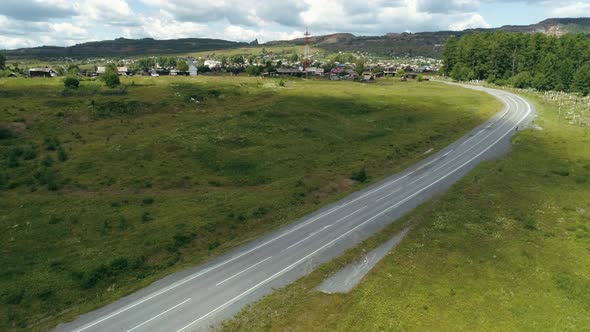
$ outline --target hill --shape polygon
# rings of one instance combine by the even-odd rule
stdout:
[[[68,47],[48,46],[44,46],[32,48],[25,48],[5,51],[6,55],[9,59],[28,58],[47,59],[51,58],[70,57],[74,58],[103,56],[107,57],[120,56],[147,55],[145,54],[166,54],[207,51],[242,47],[249,44],[245,43],[229,41],[217,39],[201,38],[191,38],[164,40],[158,40],[150,38],[138,39],[119,38],[114,40],[96,41],[83,43]]]
[[[482,32],[504,31],[518,33],[543,33],[549,35],[561,36],[569,32],[590,35],[590,18],[554,18],[545,20],[536,24],[519,26],[513,25],[487,29],[470,29],[462,31],[446,31],[411,33],[389,33],[383,36],[357,36],[347,33],[341,33],[312,37],[310,41],[313,45],[330,51],[365,52],[376,54],[399,56],[419,56],[439,57],[444,43],[449,36],[461,36],[467,34]],[[275,41],[264,44],[273,46],[288,45],[304,45],[304,38],[299,38],[288,41]]]
[[[338,33],[312,37],[310,42],[315,46],[329,51],[366,52],[380,55],[401,56],[418,56],[439,57],[445,40],[450,36],[461,36],[467,34],[500,30],[509,32],[526,33],[534,33],[538,32],[550,35],[560,36],[569,32],[590,35],[590,18],[554,18],[545,20],[536,24],[521,26],[512,25],[489,29],[470,29],[462,31],[448,31],[409,33],[389,33],[383,36],[356,36],[350,33]],[[247,43],[205,38],[193,38],[158,40],[150,38],[138,39],[119,38],[114,40],[88,42],[67,47],[47,46],[4,51],[8,59],[50,59],[68,57],[76,58],[87,57],[121,57],[139,55],[151,55],[189,53],[239,48],[246,46],[257,46],[258,42]],[[263,46],[283,46],[304,45],[304,38],[293,39],[295,40],[266,42]]]

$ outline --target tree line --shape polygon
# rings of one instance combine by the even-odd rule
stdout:
[[[450,37],[446,42],[442,52],[443,62],[442,73],[459,81],[482,80],[501,85],[511,85],[518,88],[533,88],[543,91],[550,90],[580,93],[584,95],[590,94],[590,38],[581,35],[569,34],[560,37],[548,36],[540,33],[534,34],[506,33],[506,32],[481,33],[465,35],[460,38]]]

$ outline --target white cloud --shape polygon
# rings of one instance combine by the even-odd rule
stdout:
[[[551,11],[554,17],[577,17],[590,16],[590,4],[586,1],[575,1],[571,2],[567,2],[556,8]]]
[[[590,15],[590,5],[587,1],[567,0],[450,0],[446,1],[432,0],[259,0],[255,2],[240,0],[66,0],[0,0],[0,48],[30,47],[44,44],[57,45],[68,45],[89,40],[113,39],[122,36],[130,38],[151,37],[161,39],[192,37],[209,37],[240,41],[288,39],[301,36],[307,25],[314,35],[338,32],[349,32],[359,35],[380,35],[390,32],[412,31],[461,30],[467,28],[490,27],[480,10],[481,4],[500,6],[509,2],[522,2],[547,8],[547,14],[561,17]]]

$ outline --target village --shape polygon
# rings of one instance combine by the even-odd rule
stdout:
[[[347,80],[369,82],[384,76],[396,76],[403,80],[412,79],[428,79],[429,74],[436,74],[441,66],[440,60],[422,57],[390,59],[375,59],[363,54],[341,53],[327,54],[315,53],[306,58],[302,55],[263,50],[258,55],[242,54],[230,56],[222,54],[213,54],[202,56],[166,56],[125,59],[88,59],[84,60],[64,59],[40,66],[21,68],[22,64],[14,63],[4,71],[2,76],[31,78],[64,76],[85,77],[93,79],[104,74],[109,66],[121,76],[149,76],[153,77],[166,76],[235,75],[273,77],[297,77],[336,80]]]

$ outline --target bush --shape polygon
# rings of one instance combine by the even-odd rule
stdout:
[[[530,73],[525,71],[518,74],[511,78],[510,81],[511,85],[516,88],[523,88],[523,89],[532,87],[533,81],[533,77]]]
[[[3,127],[0,127],[0,140],[2,139],[6,139],[13,138],[14,136],[12,132],[12,131],[7,128]]]
[[[350,178],[350,179],[363,183],[367,181],[368,180],[368,176],[365,170],[366,169],[363,169],[357,172],[353,172]]]
[[[145,211],[142,215],[142,222],[145,223],[149,222],[149,221],[153,220],[153,218],[150,213],[150,212]]]
[[[67,160],[67,155],[64,149],[60,146],[58,146],[57,149],[57,156],[59,161],[63,162]]]
[[[101,76],[101,80],[105,83],[106,86],[110,88],[114,88],[120,85],[120,80],[118,75],[119,74],[112,70],[108,70]]]
[[[422,82],[424,79],[423,75],[418,75],[417,77],[417,81],[420,82]]]
[[[146,198],[145,197],[142,201],[143,204],[146,205],[150,205],[154,203],[154,199],[150,197]]]
[[[73,77],[66,77],[64,80],[64,87],[67,88],[71,88],[75,89],[79,87],[80,83],[78,79]]]

